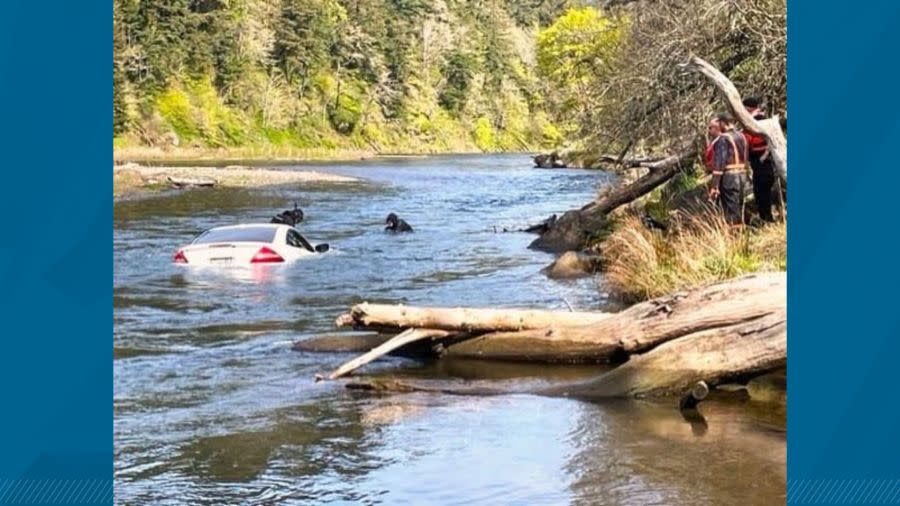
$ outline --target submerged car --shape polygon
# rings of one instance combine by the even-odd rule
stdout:
[[[248,224],[213,228],[202,233],[189,244],[179,249],[174,255],[173,262],[177,264],[202,265],[240,265],[282,263],[292,261],[306,256],[320,254],[329,250],[329,245],[324,243],[313,246],[292,226],[281,224]]]

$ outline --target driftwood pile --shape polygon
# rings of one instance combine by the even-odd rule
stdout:
[[[589,398],[626,397],[683,393],[702,381],[711,386],[727,382],[740,381],[784,367],[786,363],[786,274],[764,272],[640,303],[618,313],[456,308],[427,308],[397,305],[359,304],[337,319],[337,326],[397,334],[383,339],[367,353],[345,364],[326,377],[330,379],[338,378],[388,353],[474,358],[492,360],[552,362],[559,363],[613,363],[622,365],[589,381],[556,386],[531,393]],[[412,386],[383,382],[354,386],[379,390],[416,390]],[[318,342],[314,339],[299,344],[301,349],[328,351],[327,341]]]

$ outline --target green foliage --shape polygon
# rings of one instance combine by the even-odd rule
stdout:
[[[504,0],[457,1],[437,4],[427,0],[282,0],[276,4],[261,0],[114,0],[113,131],[131,147],[167,145],[177,139],[181,147],[271,147],[304,149],[363,148],[391,151],[520,150],[556,145],[562,136],[545,112],[532,59],[535,23],[547,23],[567,5],[566,0],[541,0],[532,6]]]
[[[478,62],[473,54],[457,49],[451,53],[441,69],[442,75],[446,82],[444,88],[439,97],[439,102],[442,107],[454,113],[458,113],[465,104],[472,79],[480,69]]]
[[[328,106],[328,114],[331,125],[337,132],[347,135],[353,132],[361,118],[361,113],[362,107],[359,101],[347,95],[341,94],[335,101]]]
[[[276,25],[273,56],[289,80],[299,80],[300,86],[299,90],[302,95],[305,88],[307,79],[316,71],[328,68],[330,51],[337,42],[343,23],[346,19],[346,12],[341,5],[333,0],[284,0],[280,17]]]

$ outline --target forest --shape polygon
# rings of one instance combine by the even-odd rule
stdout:
[[[393,0],[172,0],[165,2],[142,0],[114,0],[114,135],[116,148],[135,145],[185,147],[357,148],[380,152],[521,151],[558,144],[563,136],[550,118],[535,64],[534,43],[539,27],[546,25],[565,9],[565,1],[541,1],[531,7],[504,0],[457,1]]]
[[[568,0],[274,0],[114,0],[114,148],[145,146],[165,148],[259,148],[261,153],[301,149],[358,149],[376,153],[529,151],[562,148],[585,153],[666,152],[699,142],[706,118],[720,107],[712,88],[698,76],[679,71],[677,65],[698,54],[718,67],[742,90],[764,97],[770,112],[786,115],[786,1],[705,0],[580,2]]]

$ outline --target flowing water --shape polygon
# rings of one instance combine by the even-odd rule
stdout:
[[[292,351],[291,342],[333,331],[333,318],[360,301],[457,306],[600,308],[608,304],[599,280],[551,281],[539,272],[554,257],[526,249],[534,235],[507,232],[588,201],[610,178],[604,173],[574,170],[534,170],[524,155],[380,159],[358,163],[317,165],[317,169],[361,178],[360,182],[246,190],[201,190],[115,204],[114,267],[115,494],[120,504],[770,504],[785,501],[785,414],[782,406],[728,398],[702,404],[706,423],[688,422],[670,405],[625,400],[600,404],[531,396],[463,397],[433,394],[375,396],[345,391],[338,382],[314,383],[314,374],[332,369],[352,356]],[[330,242],[330,253],[294,264],[250,269],[199,270],[171,264],[172,252],[204,229],[233,223],[263,221],[295,201],[306,211],[306,221],[299,227],[312,242]],[[598,374],[599,366],[560,367],[448,360],[425,363],[389,357],[368,366],[359,373],[457,381],[550,383]],[[417,230],[413,234],[389,235],[382,232],[384,216],[395,211]]]

